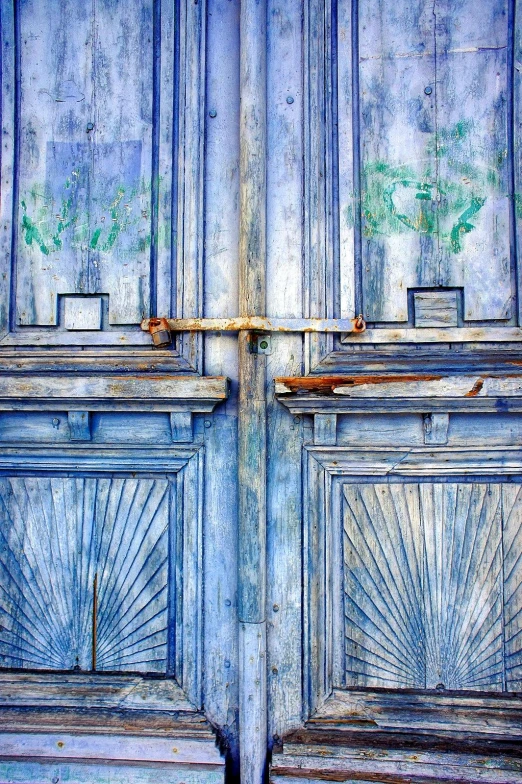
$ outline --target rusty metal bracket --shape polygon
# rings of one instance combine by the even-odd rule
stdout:
[[[150,332],[155,346],[160,347],[168,345],[171,341],[170,333],[186,331],[191,332],[202,331],[213,332],[246,331],[266,333],[363,333],[366,329],[364,318],[360,315],[353,319],[277,318],[270,318],[258,316],[252,316],[220,319],[216,318],[188,318],[184,319],[160,318],[144,319],[141,324],[142,330]]]

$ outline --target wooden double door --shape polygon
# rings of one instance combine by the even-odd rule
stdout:
[[[521,781],[522,679],[522,327],[520,320],[520,12],[514,0],[242,0],[59,0],[1,0],[0,446],[0,782],[212,782],[407,781]]]

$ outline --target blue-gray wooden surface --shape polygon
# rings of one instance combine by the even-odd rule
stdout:
[[[490,710],[498,741],[516,736],[522,666],[522,556],[520,491],[522,418],[519,232],[520,208],[520,10],[517,0],[132,0],[126,3],[109,0],[1,0],[0,439],[0,663],[13,685],[0,685],[0,717],[10,731],[0,736],[0,780],[121,781],[132,763],[137,781],[152,781],[151,764],[170,765],[153,741],[139,759],[116,757],[109,769],[94,755],[88,765],[56,757],[53,729],[79,731],[73,712],[87,710],[106,754],[116,754],[118,731],[145,732],[138,705],[160,713],[170,703],[180,738],[198,738],[184,762],[169,768],[170,781],[219,781],[224,776],[208,725],[197,735],[202,710],[217,730],[232,777],[238,773],[241,738],[244,784],[260,784],[265,752],[319,711],[326,725],[351,715],[353,687],[368,689],[365,709],[388,729],[415,730],[413,715],[395,704],[392,721],[372,690],[383,688],[399,701],[405,688],[474,692],[474,697],[447,696],[444,718],[453,733],[487,734],[476,716]],[[197,317],[350,318],[362,312],[370,326],[361,336],[272,334],[268,354],[252,354],[245,334],[181,334],[159,351],[138,324],[148,316]],[[127,673],[133,721],[105,729],[96,712],[100,678]],[[302,764],[310,780],[319,775],[321,753],[305,740],[287,746],[280,769]],[[367,769],[325,744],[323,754],[334,773],[361,776]],[[503,761],[489,764],[487,781],[512,781],[520,774]],[[432,778],[446,763],[434,752],[417,762]],[[451,763],[481,777],[480,761],[461,755]],[[382,776],[397,776],[406,760],[391,755]],[[7,692],[26,718],[14,720]],[[25,730],[41,737],[39,747],[28,745]],[[19,760],[6,741],[17,732]],[[152,721],[148,734],[159,737],[166,730]],[[291,383],[307,374],[317,386]],[[115,699],[111,722],[125,708]],[[39,727],[34,715],[49,707]]]

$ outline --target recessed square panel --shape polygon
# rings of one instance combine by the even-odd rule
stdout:
[[[457,302],[457,291],[427,291],[414,293],[415,327],[432,327],[436,328],[453,327],[458,326]]]
[[[64,304],[64,325],[67,330],[75,331],[86,330],[101,330],[102,298],[92,297],[66,297]]]

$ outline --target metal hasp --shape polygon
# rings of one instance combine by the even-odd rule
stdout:
[[[361,313],[357,318],[347,319],[329,319],[269,318],[262,316],[245,316],[229,318],[195,318],[177,319],[164,317],[144,319],[141,323],[142,330],[150,332],[155,346],[162,347],[169,345],[171,341],[171,332],[192,331],[203,331],[212,332],[231,331],[299,333],[344,333],[359,334],[365,332],[366,324]]]

